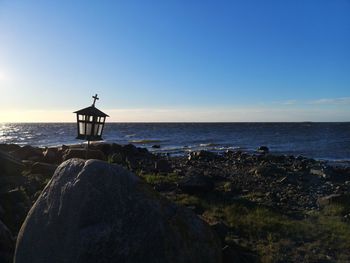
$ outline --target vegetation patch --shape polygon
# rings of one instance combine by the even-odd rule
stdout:
[[[191,195],[181,193],[165,195],[175,202],[186,207],[195,208],[209,224],[219,221],[223,222],[229,226],[229,231],[225,240],[227,244],[238,245],[254,251],[258,254],[261,262],[298,262],[317,261],[329,259],[329,262],[347,262],[350,258],[350,223],[344,220],[344,214],[349,212],[346,206],[338,204],[332,204],[325,207],[321,210],[310,213],[305,213],[303,217],[294,217],[282,213],[277,210],[254,203],[245,198],[227,199],[218,192],[201,196]]]
[[[144,178],[145,181],[150,184],[153,185],[161,183],[175,183],[180,180],[181,177],[174,173],[170,173],[165,175],[157,174],[150,174],[140,175],[140,177]]]

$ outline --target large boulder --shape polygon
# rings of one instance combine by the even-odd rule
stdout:
[[[166,263],[189,262],[221,262],[221,243],[216,235],[207,224],[189,210],[179,207],[156,193],[145,183],[135,175],[119,166],[96,160],[70,159],[59,166],[54,175],[28,214],[18,236],[14,262],[18,263],[27,262],[85,262],[127,262],[131,263],[142,262]]]

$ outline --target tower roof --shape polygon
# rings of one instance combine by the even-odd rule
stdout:
[[[98,109],[92,105],[92,106],[73,112],[81,115],[89,115],[101,117],[108,117],[110,116],[106,114]]]

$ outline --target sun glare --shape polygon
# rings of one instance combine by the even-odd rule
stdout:
[[[6,74],[2,71],[0,71],[0,81],[7,79],[6,78]]]

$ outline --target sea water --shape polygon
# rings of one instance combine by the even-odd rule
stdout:
[[[103,136],[104,140],[108,142],[123,144],[132,143],[138,146],[147,148],[152,151],[174,154],[181,154],[202,149],[220,152],[230,149],[250,152],[255,150],[262,145],[267,145],[272,153],[283,154],[300,155],[317,159],[350,161],[350,122],[336,123],[306,123],[106,123]],[[48,146],[67,145],[81,143],[81,141],[75,139],[77,131],[76,123],[6,123],[0,125],[0,143],[13,143],[21,145]],[[159,145],[161,148],[152,148],[153,145]]]

